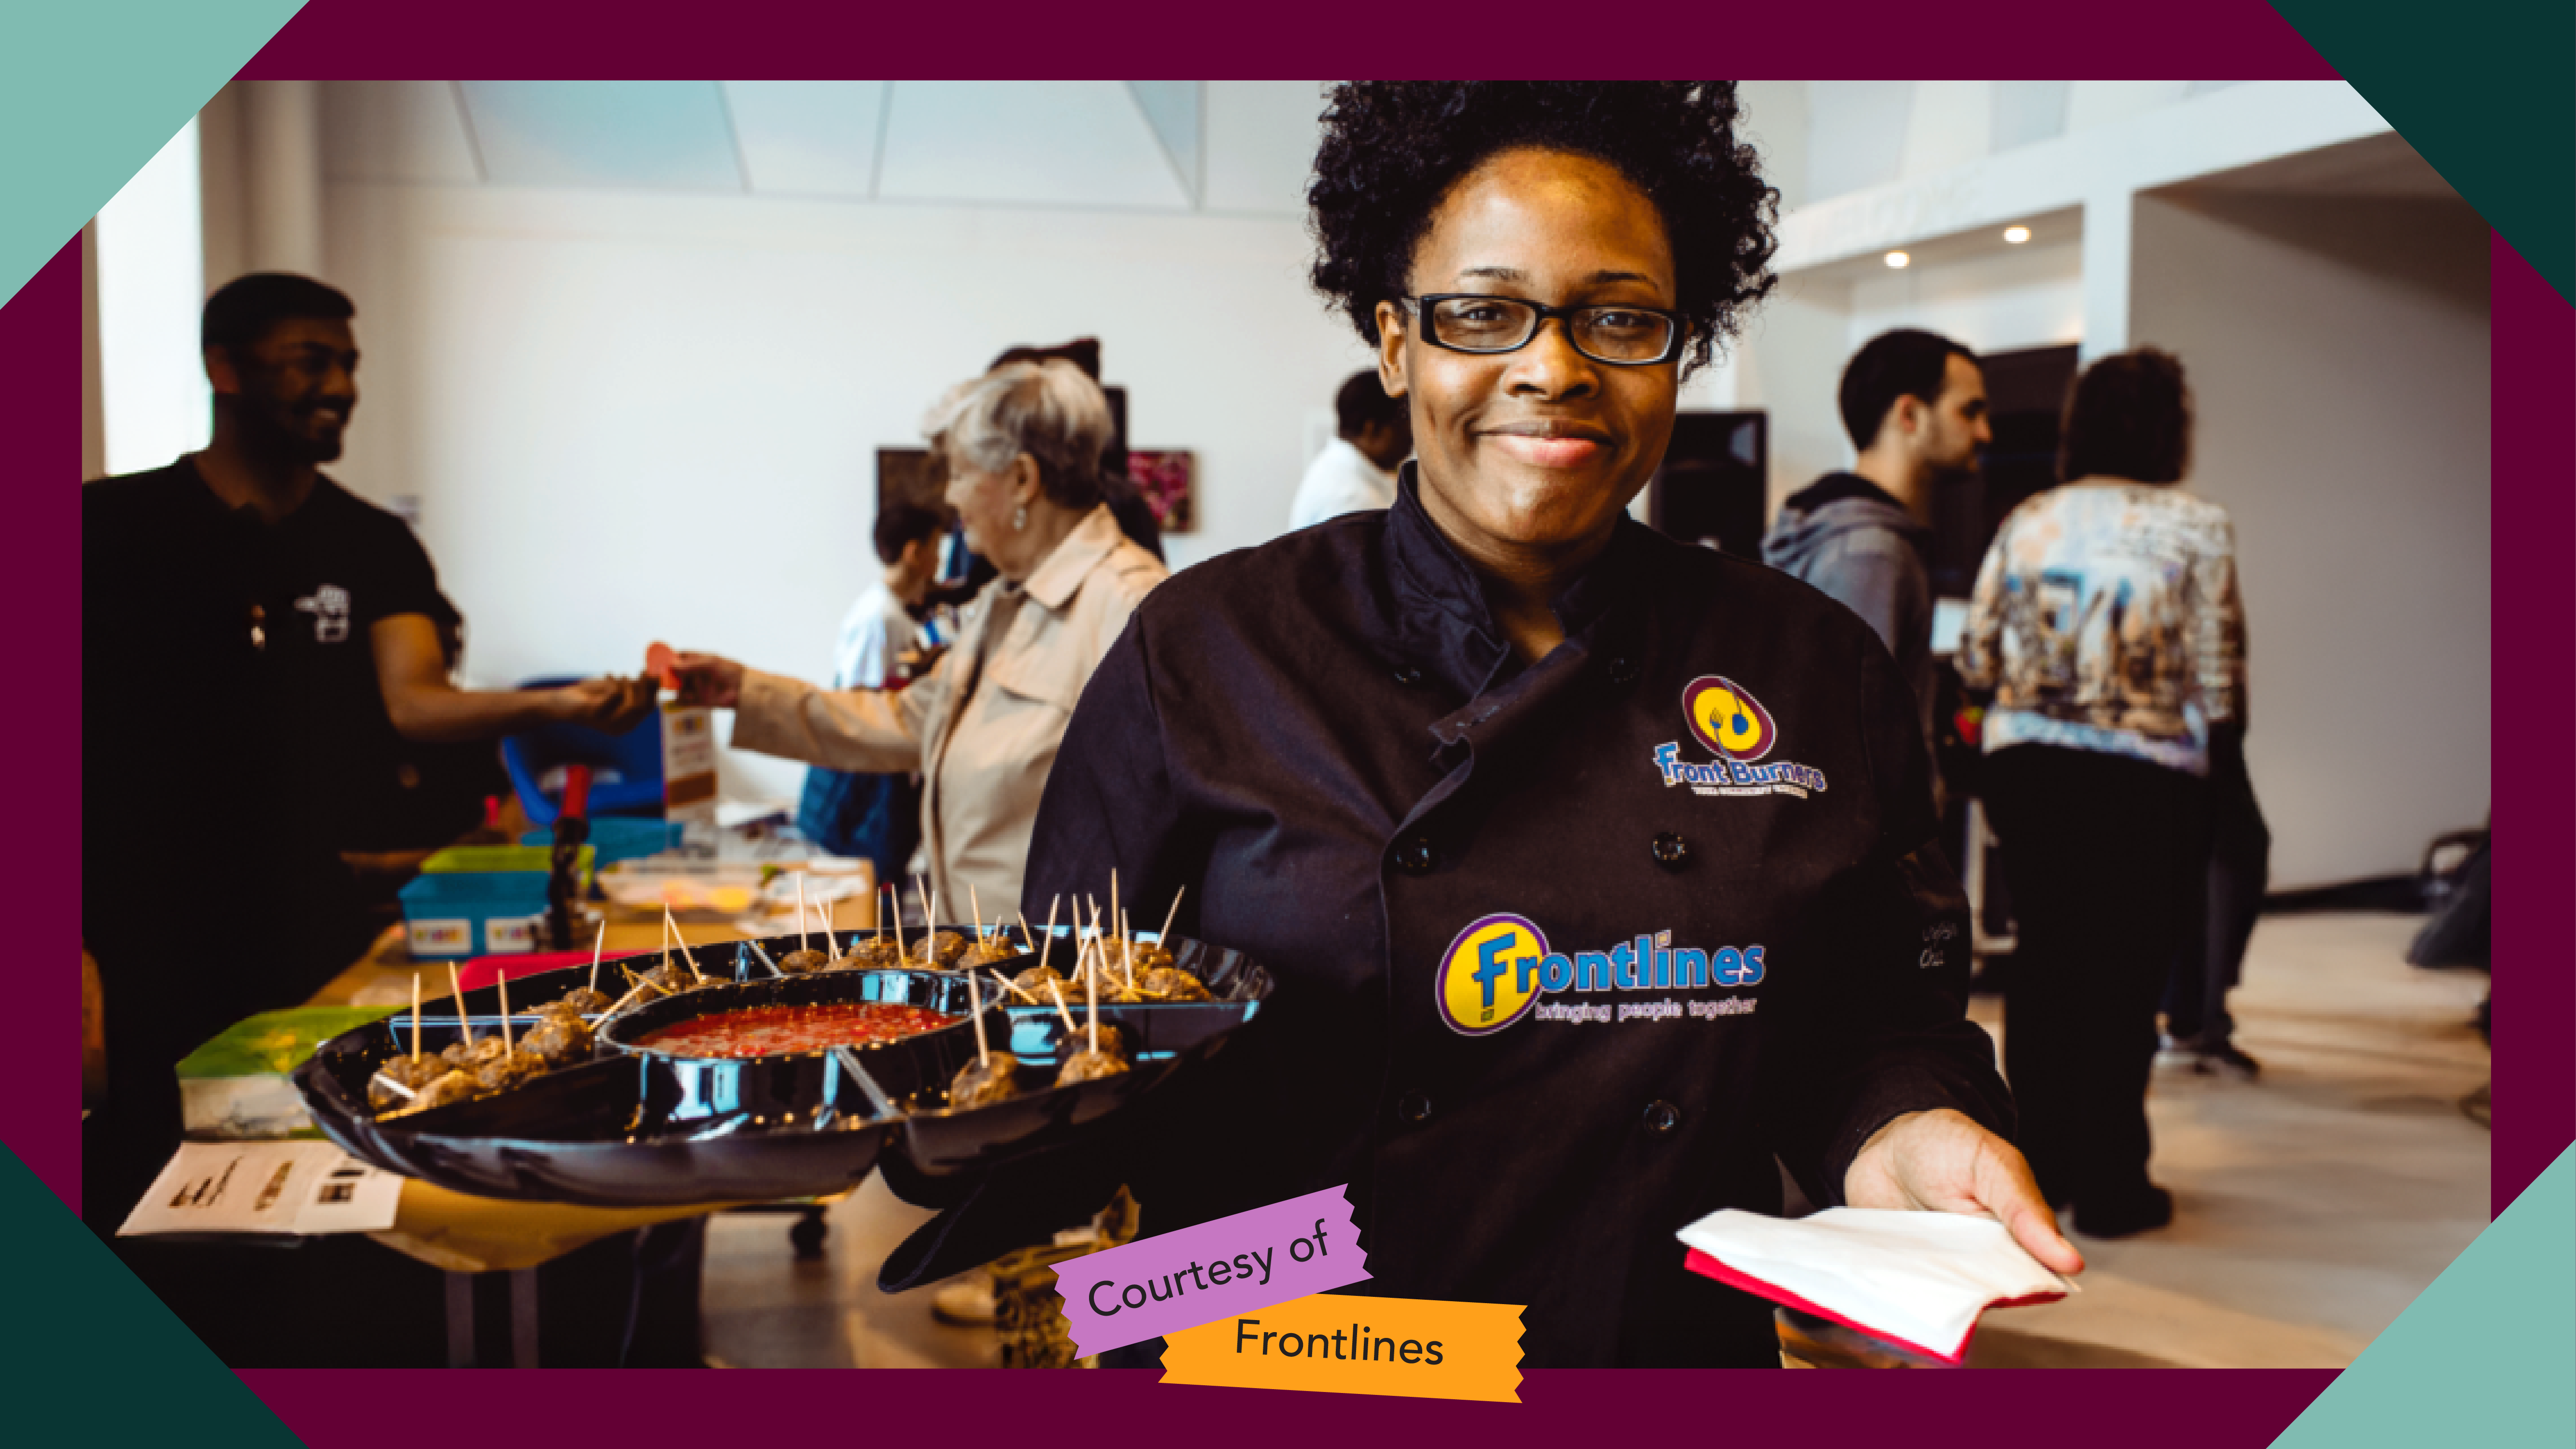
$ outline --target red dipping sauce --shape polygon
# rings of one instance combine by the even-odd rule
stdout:
[[[841,1046],[863,1046],[886,1042],[954,1024],[963,1019],[909,1004],[873,1002],[760,1007],[699,1017],[653,1032],[637,1044],[645,1048],[696,1058],[735,1059],[826,1050]]]

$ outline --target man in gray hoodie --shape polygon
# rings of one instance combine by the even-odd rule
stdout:
[[[1817,587],[1858,614],[1881,636],[1913,689],[1929,738],[1934,678],[1931,645],[1933,604],[1925,559],[1931,482],[1939,471],[1971,466],[1979,448],[1992,441],[1982,372],[1969,348],[1928,331],[1901,329],[1883,334],[1863,346],[1846,367],[1839,389],[1840,414],[1859,454],[1851,472],[1833,472],[1785,500],[1762,546],[1764,561]]]

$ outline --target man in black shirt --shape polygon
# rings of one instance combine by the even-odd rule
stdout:
[[[644,683],[597,678],[558,690],[478,692],[452,686],[442,626],[456,619],[425,552],[404,523],[323,477],[356,402],[352,304],[336,290],[302,277],[261,273],[224,286],[206,303],[201,340],[215,399],[212,445],[161,469],[87,484],[83,497],[83,934],[101,969],[111,1098],[132,1132],[156,1140],[177,1129],[171,1062],[216,1030],[250,1012],[295,1004],[364,949],[367,935],[341,853],[392,848],[381,822],[398,815],[417,746],[483,739],[557,720],[621,730],[641,719],[653,697]]]

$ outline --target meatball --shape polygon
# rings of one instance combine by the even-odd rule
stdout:
[[[1139,995],[1148,1000],[1162,1002],[1208,1001],[1214,999],[1208,989],[1195,977],[1174,967],[1162,966],[1149,970],[1140,969],[1136,985]]]
[[[971,944],[967,937],[955,931],[939,930],[914,943],[914,953],[911,962],[917,969],[952,970],[966,954]]]
[[[990,1105],[1017,1095],[1015,1076],[1018,1060],[1010,1053],[997,1051],[967,1063],[957,1074],[949,1087],[948,1104],[951,1110],[963,1110]]]
[[[1055,999],[1049,990],[1051,986],[1057,991],[1065,992],[1070,1000],[1069,982],[1050,965],[1030,966],[1012,979],[1014,987],[1040,1004],[1049,1004]]]
[[[512,1049],[498,1054],[478,1067],[474,1075],[475,1086],[482,1093],[496,1093],[506,1091],[544,1073],[547,1065],[541,1058],[524,1049]]]
[[[1058,1087],[1109,1077],[1132,1070],[1132,1066],[1122,1053],[1113,1048],[1105,1050],[1080,1050],[1067,1057],[1059,1071],[1056,1081]],[[1102,1037],[1103,1047],[1110,1047],[1111,1040],[1105,1032]]]
[[[824,952],[811,949],[802,949],[784,954],[778,962],[778,970],[784,975],[800,975],[826,970],[832,965],[832,961]]]
[[[894,937],[880,934],[864,937],[854,942],[841,962],[844,967],[862,967],[872,969],[899,968],[907,964],[903,948]]]
[[[418,1096],[420,1090],[450,1070],[450,1064],[439,1055],[425,1053],[395,1057],[385,1062],[371,1077],[366,1088],[369,1106],[380,1115],[404,1108]]]
[[[526,1032],[520,1039],[521,1049],[552,1069],[589,1060],[594,1048],[593,1031],[579,1016],[552,1015]]]
[[[700,983],[698,977],[679,961],[666,961],[643,974],[642,981],[652,986],[662,995],[676,995],[696,988]]]
[[[450,1070],[423,1086],[411,1100],[381,1115],[388,1117],[406,1116],[471,1100],[478,1094],[474,1079],[463,1071]]]
[[[448,1046],[442,1053],[442,1057],[451,1067],[471,1073],[504,1055],[507,1047],[497,1033],[473,1039],[470,1044],[461,1040]]]
[[[998,933],[992,937],[973,943],[966,952],[965,959],[970,966],[996,965],[1026,955],[1025,950],[1006,933]]]
[[[571,991],[551,1005],[569,1008],[582,1015],[596,1015],[607,1010],[614,1003],[614,999],[605,993],[586,987]]]

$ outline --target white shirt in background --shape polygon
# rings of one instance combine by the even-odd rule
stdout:
[[[871,583],[853,604],[842,624],[835,653],[834,688],[881,688],[891,679],[896,659],[910,645],[917,627],[881,578]]]
[[[1350,512],[1390,508],[1397,493],[1395,476],[1378,468],[1349,441],[1335,437],[1308,467],[1292,501],[1289,528],[1301,529]]]

